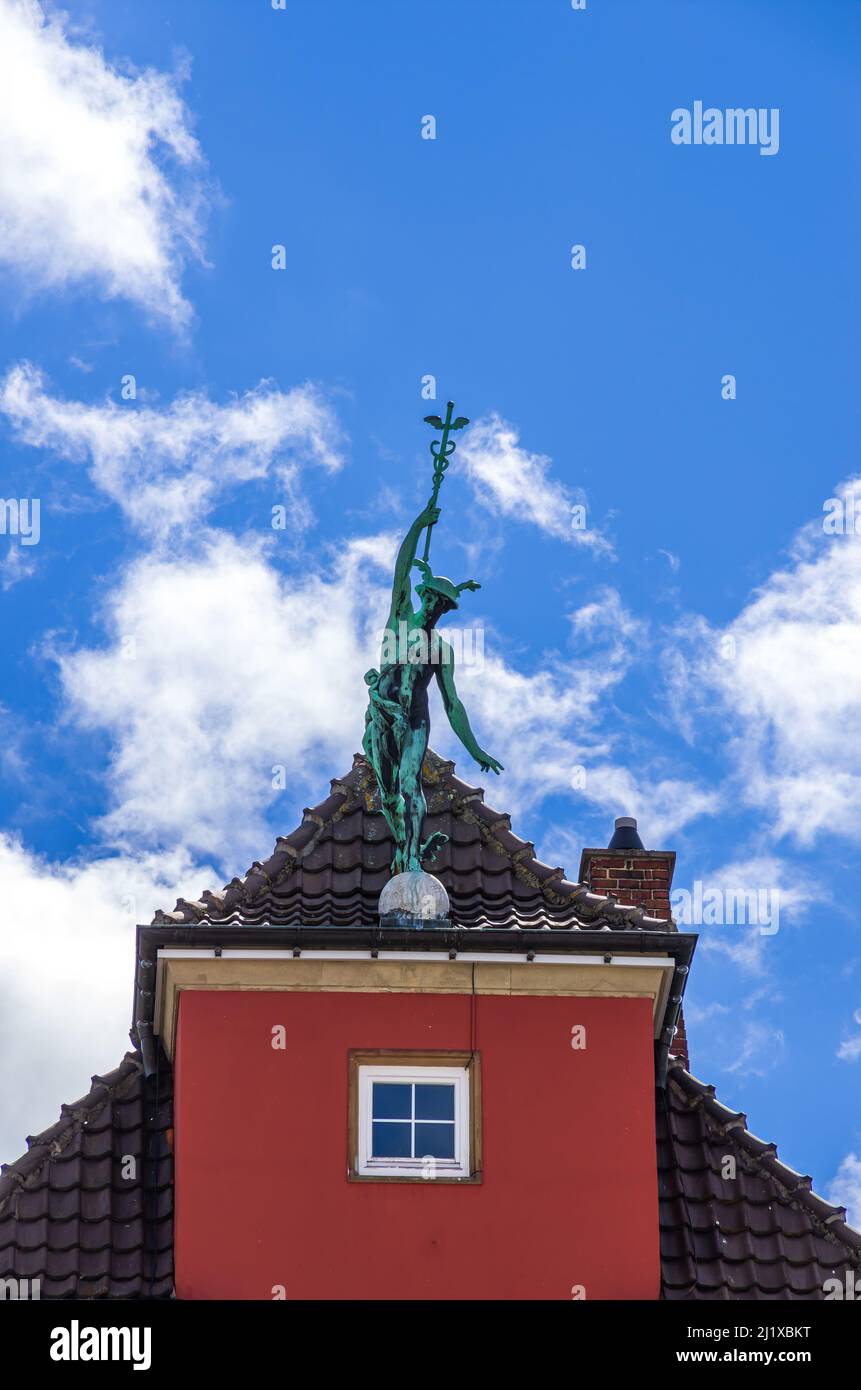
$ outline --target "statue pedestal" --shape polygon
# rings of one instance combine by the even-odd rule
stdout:
[[[448,926],[449,901],[447,892],[439,880],[423,871],[410,871],[395,875],[384,886],[379,897],[379,913],[382,926],[397,926],[419,929]]]

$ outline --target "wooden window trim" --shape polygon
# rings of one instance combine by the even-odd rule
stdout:
[[[481,1061],[479,1052],[459,1051],[440,1051],[379,1050],[351,1050],[348,1054],[348,1128],[347,1181],[357,1183],[419,1183],[425,1186],[455,1185],[460,1186],[477,1185],[482,1183],[481,1104]],[[359,1174],[358,1169],[359,1114],[359,1069],[363,1066],[388,1066],[395,1068],[442,1067],[461,1067],[468,1070],[470,1176],[439,1177],[430,1179],[419,1174],[405,1175]]]

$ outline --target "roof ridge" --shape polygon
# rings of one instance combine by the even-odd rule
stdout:
[[[709,1123],[735,1142],[749,1165],[770,1179],[783,1189],[789,1204],[801,1210],[815,1221],[826,1238],[837,1240],[850,1250],[856,1263],[861,1255],[861,1232],[846,1221],[847,1208],[827,1202],[814,1191],[811,1177],[800,1173],[777,1158],[777,1145],[759,1138],[749,1129],[745,1112],[734,1112],[717,1100],[714,1086],[701,1081],[690,1072],[678,1057],[670,1055],[667,1077],[668,1083],[673,1083],[692,1109],[702,1109]]]
[[[95,1119],[110,1101],[123,1095],[144,1068],[140,1051],[126,1053],[118,1067],[102,1076],[94,1074],[90,1091],[78,1100],[61,1106],[60,1119],[35,1136],[27,1136],[28,1151],[17,1159],[0,1166],[0,1215],[2,1215],[10,1199],[23,1187],[39,1176],[47,1163],[61,1155],[75,1136],[90,1119]]]
[[[648,916],[643,908],[621,902],[614,894],[601,895],[566,877],[563,868],[546,865],[537,856],[534,844],[511,831],[511,815],[486,805],[484,789],[457,778],[454,762],[427,749],[423,770],[427,785],[445,791],[453,813],[464,822],[476,826],[483,841],[496,853],[508,861],[515,876],[540,893],[546,902],[555,907],[575,907],[578,918],[587,925],[599,926],[611,921],[617,926],[659,931],[675,931],[672,920]],[[207,918],[223,920],[242,907],[252,905],[259,894],[282,881],[314,849],[326,830],[361,805],[368,813],[373,809],[374,775],[366,758],[357,752],[347,776],[330,780],[331,794],[316,806],[304,808],[301,824],[287,836],[277,836],[274,852],[265,862],[255,861],[242,879],[236,877],[219,892],[203,890],[198,901],[178,898],[173,911],[156,910],[151,925],[195,924]]]

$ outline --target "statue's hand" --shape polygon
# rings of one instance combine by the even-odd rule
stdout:
[[[483,771],[492,771],[497,774],[504,770],[503,766],[498,761],[491,757],[480,749],[476,759],[478,764]]]
[[[416,520],[416,524],[420,530],[427,526],[435,525],[441,514],[441,509],[436,506],[428,505],[420,514]]]
[[[465,590],[476,591],[481,588],[481,584],[473,579],[462,583],[457,586],[458,592]]]

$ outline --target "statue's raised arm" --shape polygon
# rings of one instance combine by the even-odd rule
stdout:
[[[411,570],[415,562],[420,537],[423,530],[435,524],[440,515],[439,507],[429,504],[415,520],[406,535],[399,550],[395,566],[390,610],[388,624],[390,630],[395,630],[399,621],[413,618]]]

